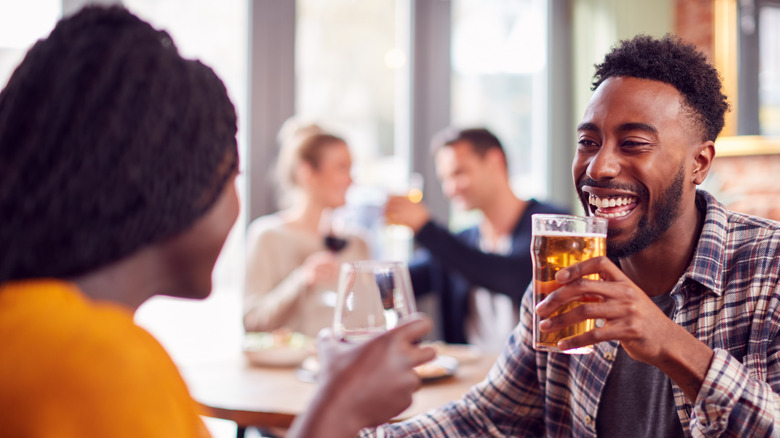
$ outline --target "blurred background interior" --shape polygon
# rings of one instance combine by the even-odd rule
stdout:
[[[195,361],[239,351],[243,333],[240,308],[245,226],[254,218],[278,210],[270,177],[278,149],[276,135],[284,120],[294,115],[317,121],[346,139],[352,148],[354,184],[348,195],[348,209],[368,228],[381,212],[383,189],[418,172],[424,176],[424,200],[435,216],[456,229],[474,223],[473,215],[450,211],[436,178],[428,146],[432,134],[448,125],[482,125],[496,133],[507,149],[513,187],[522,198],[533,197],[576,209],[569,165],[575,148],[574,130],[589,97],[593,66],[616,41],[641,33],[659,36],[672,31],[702,49],[720,69],[732,107],[726,128],[716,147],[718,157],[705,187],[736,210],[780,220],[780,185],[774,184],[780,171],[780,0],[404,0],[120,0],[100,3],[120,3],[155,26],[168,30],[184,56],[198,58],[214,68],[226,84],[239,116],[239,145],[243,171],[239,183],[244,211],[226,244],[215,272],[215,291],[202,303],[154,297],[137,311],[137,321],[157,336],[177,361]],[[4,83],[29,46],[50,31],[57,20],[87,4],[85,0],[0,0],[0,86]],[[377,232],[374,249],[377,257],[389,257],[391,249]]]

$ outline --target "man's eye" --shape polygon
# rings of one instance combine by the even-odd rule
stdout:
[[[631,141],[624,141],[621,146],[624,147],[633,148],[646,146],[649,144],[645,142]]]
[[[598,147],[597,143],[591,140],[587,139],[582,139],[578,140],[578,145],[581,147]]]

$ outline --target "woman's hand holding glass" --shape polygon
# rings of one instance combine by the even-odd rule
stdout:
[[[412,289],[408,267],[402,262],[378,261],[359,261],[342,264],[338,284],[338,293],[333,326],[334,334],[343,341],[357,343],[371,338],[395,327],[404,321],[410,319],[416,311],[415,300]]]
[[[375,426],[388,421],[399,414],[411,404],[413,394],[422,383],[414,368],[435,358],[436,354],[434,348],[420,346],[419,341],[432,327],[430,319],[416,313],[408,267],[403,262],[360,261],[342,264],[339,278],[338,295],[332,329],[322,330],[318,339],[320,368],[316,379],[321,387],[306,414],[297,420],[290,432],[290,436],[306,436],[311,431],[328,430],[334,436],[355,436],[361,428]],[[315,415],[320,410],[324,415]]]
[[[318,339],[318,347],[321,364],[318,381],[322,388],[312,406],[314,410],[320,402],[338,417],[337,425],[344,428],[345,435],[356,434],[359,429],[378,425],[388,421],[399,414],[411,404],[413,393],[420,387],[420,379],[413,368],[435,358],[435,350],[431,347],[422,347],[416,342],[433,328],[430,319],[418,314],[397,327],[357,345],[342,342],[328,329],[323,330]],[[310,430],[319,430],[312,424]]]
[[[302,265],[306,283],[310,287],[319,284],[327,284],[333,282],[337,277],[339,269],[339,260],[331,251],[318,251],[308,256]]]

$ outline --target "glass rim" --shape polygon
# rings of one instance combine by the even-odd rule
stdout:
[[[532,215],[532,236],[555,235],[590,235],[607,237],[608,233],[609,222],[607,218],[592,216],[581,216],[566,214],[554,214],[541,213]]]
[[[532,220],[537,219],[549,219],[566,220],[587,221],[604,222],[608,222],[608,218],[599,217],[595,216],[585,216],[566,214],[537,213],[532,214]]]
[[[358,260],[356,261],[347,261],[342,263],[342,269],[348,267],[352,267],[356,269],[360,269],[382,267],[400,267],[404,268],[408,267],[407,263],[403,261],[395,260]]]

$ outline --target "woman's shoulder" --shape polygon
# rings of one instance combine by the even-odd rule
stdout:
[[[133,362],[143,362],[153,357],[167,359],[167,355],[153,336],[134,322],[131,310],[109,301],[93,301],[85,296],[74,286],[68,283],[48,280],[37,280],[20,284],[16,289],[18,298],[9,308],[19,313],[28,313],[36,316],[18,329],[19,336],[24,337],[28,343],[55,356],[65,355],[76,360],[77,355],[86,362],[99,358],[101,363],[117,365]],[[32,308],[35,312],[29,313]]]
[[[134,323],[131,311],[123,306],[105,301],[92,301],[69,283],[47,280],[37,280],[12,286],[3,291],[5,308],[0,313],[0,338],[9,325],[14,328],[14,342],[0,341],[4,355],[0,355],[0,386],[14,394],[36,394],[35,405],[48,409],[55,409],[64,415],[59,424],[91,430],[104,430],[110,426],[130,430],[141,421],[147,422],[182,414],[184,409],[191,416],[193,428],[197,428],[197,412],[175,365],[163,348],[150,333]],[[99,423],[80,424],[82,412],[90,412],[100,418]],[[21,407],[20,416],[35,415],[36,411]],[[144,406],[149,409],[142,412],[121,407]],[[166,394],[165,402],[158,401],[160,392]],[[112,403],[121,399],[122,403]]]
[[[282,216],[278,213],[273,213],[271,214],[262,216],[257,218],[250,222],[247,229],[249,233],[257,233],[255,234],[273,232],[281,230],[285,227],[285,222]]]
[[[252,221],[247,227],[246,236],[248,241],[266,241],[273,240],[281,236],[289,233],[288,228],[284,219],[279,213],[274,213],[268,215],[262,216]]]

